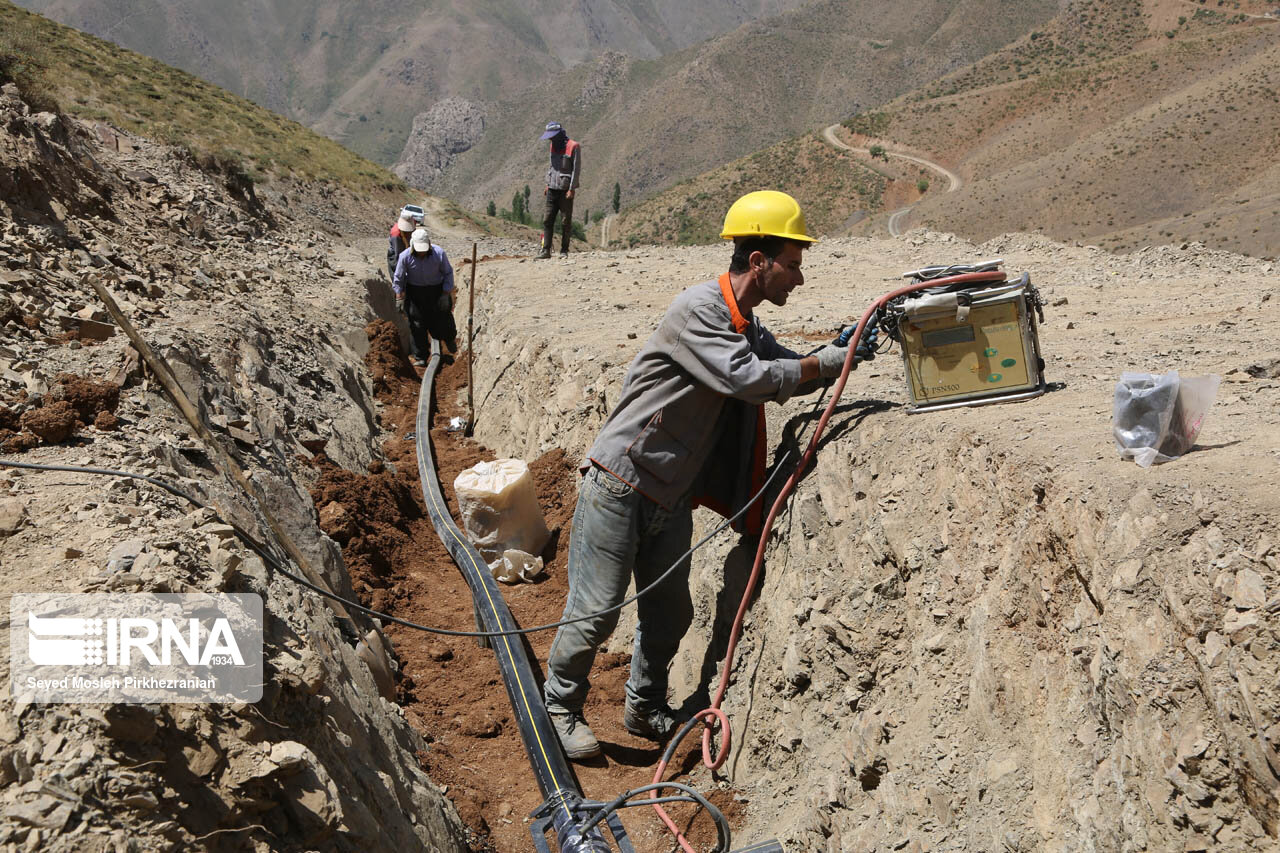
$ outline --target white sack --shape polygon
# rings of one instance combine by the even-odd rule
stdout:
[[[502,459],[491,462],[482,462],[460,473],[454,483],[464,530],[497,579],[509,582],[531,579],[542,570],[541,559],[533,556],[541,553],[550,536],[537,500],[533,479],[525,462],[517,459]],[[524,552],[512,555],[503,563],[509,552]]]

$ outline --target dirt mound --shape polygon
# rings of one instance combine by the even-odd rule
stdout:
[[[397,554],[410,540],[411,523],[423,517],[423,512],[409,485],[395,474],[387,470],[363,475],[343,470],[322,457],[316,457],[321,477],[311,491],[313,503],[318,508],[320,528],[341,545],[354,588],[368,600],[385,603],[385,589],[390,584],[392,568]]]
[[[33,433],[23,431],[20,413],[0,404],[0,450],[7,452],[20,452],[38,444],[38,437]]]
[[[35,399],[31,406],[18,415],[6,409],[0,409],[0,444],[6,452],[26,450],[39,443],[58,444],[74,436],[82,428],[90,424],[106,429],[113,429],[114,411],[118,405],[120,389],[115,383],[99,381],[68,373],[61,373],[56,376],[57,385],[47,395]]]
[[[63,400],[69,403],[82,423],[87,424],[91,423],[103,412],[114,412],[119,402],[120,387],[113,382],[101,381],[62,372],[56,378],[58,385],[51,394],[55,400]]]
[[[366,326],[365,331],[369,339],[369,350],[365,357],[365,365],[374,386],[375,393],[382,394],[407,382],[412,383],[415,377],[410,366],[406,360],[399,339],[399,333],[395,324],[385,320],[375,320]]]
[[[570,459],[563,448],[553,448],[530,463],[530,470],[548,528],[555,535],[559,530],[561,543],[567,546],[567,540],[563,538],[569,529],[576,506],[578,474],[576,461]]]
[[[43,443],[56,444],[66,440],[74,433],[79,423],[74,407],[68,401],[55,401],[29,410],[22,415],[20,423],[24,430],[33,434]]]

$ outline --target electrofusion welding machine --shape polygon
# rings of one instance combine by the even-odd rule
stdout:
[[[876,321],[887,336],[900,343],[910,399],[909,413],[1024,400],[1043,394],[1046,390],[1036,322],[1044,322],[1042,299],[1025,271],[1016,281],[1008,281],[999,258],[978,263],[929,266],[902,274],[914,283],[936,282],[936,286],[919,289],[890,300],[877,312]]]

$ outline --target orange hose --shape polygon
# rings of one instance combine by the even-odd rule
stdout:
[[[874,312],[893,299],[911,292],[950,284],[1005,280],[1005,273],[996,271],[968,273],[906,285],[880,297],[863,314],[850,341],[842,371],[836,382],[831,399],[820,417],[803,456],[779,493],[765,519],[752,569],[732,627],[718,688],[709,708],[698,712],[695,716],[704,720],[715,719],[722,724],[723,740],[719,755],[713,757],[711,753],[712,729],[709,722],[702,732],[703,765],[713,771],[724,765],[730,751],[731,732],[728,717],[719,709],[728,687],[735,652],[748,606],[761,572],[765,551],[774,520],[812,460],[826,425],[838,403],[852,369],[857,343],[861,340],[866,324]],[[663,808],[655,803],[654,808],[664,824],[687,853],[696,853]],[[662,782],[667,764],[665,760],[656,767],[654,783]],[[651,793],[651,798],[657,799],[657,791]]]

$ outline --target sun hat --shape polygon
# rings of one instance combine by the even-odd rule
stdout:
[[[411,243],[411,247],[414,252],[427,252],[431,247],[431,242],[426,228],[418,228],[412,232]]]
[[[560,123],[553,121],[546,124],[544,133],[540,138],[544,140],[550,139],[563,132],[563,129]]]

